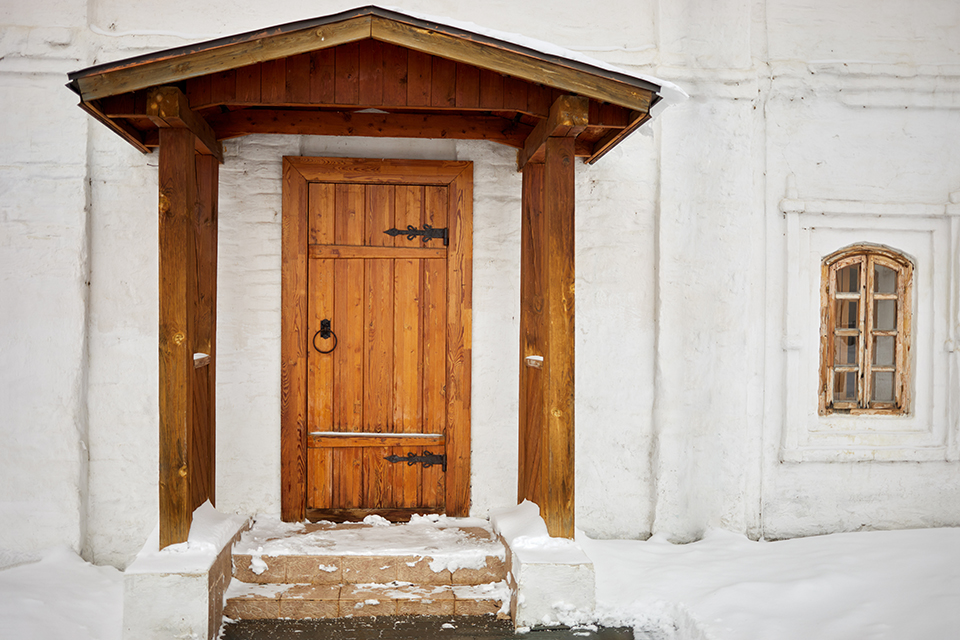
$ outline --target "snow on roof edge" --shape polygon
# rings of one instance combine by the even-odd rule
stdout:
[[[536,51],[544,54],[563,58],[604,70],[635,78],[659,86],[657,94],[662,98],[650,109],[650,116],[654,117],[669,105],[681,103],[690,97],[678,84],[651,75],[630,71],[555,44],[514,33],[500,31],[484,27],[471,22],[455,20],[445,17],[440,17],[391,6],[386,6],[381,9],[429,22],[433,22]]]

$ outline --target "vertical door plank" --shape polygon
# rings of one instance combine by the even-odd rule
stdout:
[[[453,107],[456,103],[456,62],[440,57],[434,56],[432,62],[431,97],[430,105],[436,107]]]
[[[308,468],[306,498],[308,509],[324,509],[333,508],[333,480],[334,474],[333,461],[334,449],[326,448],[309,448],[308,453]]]
[[[310,102],[310,95],[311,91],[310,78],[311,57],[309,53],[305,53],[288,57],[285,64],[285,96],[288,103],[306,104]]]
[[[407,106],[430,106],[431,102],[432,74],[432,56],[420,52],[409,50],[408,54],[407,93]]]
[[[328,319],[335,322],[334,308],[335,294],[335,265],[333,260],[310,260],[310,298],[311,302],[309,358],[308,383],[308,430],[334,431],[334,390],[336,351],[331,354],[321,354],[314,350],[312,337],[319,328],[321,320]],[[331,183],[310,183],[309,188],[309,205],[308,209],[309,239],[311,243],[324,244],[335,244],[336,187]],[[311,448],[309,452],[308,465],[307,507],[316,509],[333,508],[334,453],[331,449]],[[326,341],[322,341],[321,348],[329,350]]]
[[[338,337],[335,365],[336,371],[335,381],[334,430],[355,432],[363,430],[364,338],[364,268],[361,260],[337,260],[335,266],[335,317],[332,327]],[[336,225],[335,236],[338,244],[363,244],[364,186],[339,184],[335,186],[336,198]],[[357,448],[339,448],[334,453],[335,483],[333,499],[335,508],[360,507],[362,495],[362,454]]]
[[[160,128],[159,186],[159,418],[159,490],[160,548],[187,540],[192,517],[189,464],[193,397],[190,386],[193,370],[192,338],[194,319],[192,305],[195,298],[195,244],[194,222],[196,214],[197,192],[194,135],[185,129]]]
[[[268,104],[281,104],[286,102],[286,68],[285,59],[280,59],[263,62],[261,68],[261,102]]]
[[[383,55],[380,42],[371,39],[358,42],[359,105],[381,106],[383,102]]]
[[[422,305],[423,321],[423,432],[447,434],[446,386],[447,380],[446,336],[447,296],[446,289],[447,277],[445,260],[423,260],[423,298]],[[424,187],[424,223],[438,228],[447,224],[447,187]],[[441,469],[436,466],[422,470],[422,498],[424,505],[442,509],[444,502],[444,476]],[[436,454],[442,454],[446,451],[430,450]]]
[[[336,244],[335,208],[336,202],[336,186],[330,183],[310,183],[309,188],[309,243],[314,244]]]
[[[407,106],[407,80],[408,68],[407,49],[391,44],[383,44],[382,50],[383,60],[383,104],[387,106]]]
[[[545,262],[546,350],[544,363],[545,383],[545,415],[544,420],[546,439],[543,454],[545,465],[542,478],[545,488],[543,516],[551,536],[573,538],[574,532],[574,248],[574,160],[574,141],[572,137],[556,138],[550,137],[546,144],[544,175],[544,192]]]
[[[337,46],[335,56],[336,69],[335,74],[335,98],[337,103],[348,105],[357,105],[359,98],[359,76],[358,72],[359,58],[359,48],[356,42]]]
[[[410,259],[396,259],[395,263],[394,342],[394,390],[393,421],[398,432],[413,433],[422,431],[422,399],[421,320],[422,260]],[[423,186],[396,186],[396,227],[402,229],[410,225],[420,228],[423,220]],[[419,504],[420,470],[420,465],[396,470],[395,501],[397,507],[414,507]],[[418,240],[408,240],[404,237],[396,237],[397,245],[412,244]],[[405,448],[397,453],[402,456],[416,452],[414,448]]]
[[[392,259],[365,259],[365,319],[366,343],[364,389],[364,432],[394,433],[393,408],[394,298],[394,267]],[[382,232],[394,226],[395,189],[391,185],[367,185],[366,190],[366,244],[373,246],[393,245],[393,238]],[[387,448],[369,447],[364,450],[364,504],[378,507],[391,506],[395,467],[383,459],[389,453]]]
[[[310,85],[310,101],[316,104],[333,104],[335,100],[335,50],[329,48],[311,52]]]
[[[308,408],[307,427],[308,431],[334,431],[334,411],[333,406],[335,353],[322,354],[314,348],[315,343],[320,349],[329,350],[333,345],[333,339],[323,339],[316,335],[320,328],[322,320],[329,319],[331,323],[335,321],[334,305],[335,297],[335,265],[333,260],[321,259],[309,259],[310,303],[308,338]],[[333,327],[335,334],[337,329]]]
[[[520,328],[519,422],[518,503],[526,499],[542,505],[541,457],[543,434],[543,369],[526,366],[525,357],[533,355],[544,356],[544,348],[542,335],[544,318],[543,283],[544,238],[543,219],[543,164],[527,163],[523,169],[521,235]]]
[[[293,163],[285,159],[283,164],[282,249],[281,305],[283,310],[281,332],[281,514],[284,522],[303,520],[305,509],[306,431],[306,346],[308,291],[307,251],[308,229],[307,221],[308,189],[306,180]]]

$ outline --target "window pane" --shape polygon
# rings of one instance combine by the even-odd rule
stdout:
[[[857,380],[858,372],[835,372],[834,397],[834,402],[857,402]]]
[[[893,269],[880,265],[875,265],[874,274],[874,291],[877,293],[893,294],[897,292],[897,272]]]
[[[879,402],[894,402],[894,372],[873,372],[872,391],[872,400]]]
[[[837,300],[837,323],[836,328],[844,329],[847,328],[858,328],[859,316],[859,300]]]
[[[879,330],[896,330],[897,318],[896,300],[876,300],[874,303],[874,329]]]
[[[859,292],[859,282],[860,264],[854,264],[837,271],[837,292]]]
[[[858,365],[858,336],[836,336],[834,340],[836,349],[835,360],[835,365]]]
[[[896,340],[894,336],[875,336],[873,343],[872,365],[881,366],[891,366],[895,364],[895,342]]]

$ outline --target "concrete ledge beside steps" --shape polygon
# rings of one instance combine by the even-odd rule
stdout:
[[[573,625],[592,620],[595,607],[596,582],[593,563],[575,541],[550,537],[537,505],[525,500],[521,505],[491,513],[491,523],[508,548],[508,583],[512,591],[511,613],[516,627],[531,627]]]
[[[123,640],[213,639],[217,637],[222,620],[224,595],[232,576],[232,546],[251,524],[247,517],[222,515],[207,502],[195,511],[188,541],[158,551],[159,530],[155,530],[137,557],[124,571]]]

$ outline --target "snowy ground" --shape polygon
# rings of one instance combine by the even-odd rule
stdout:
[[[631,625],[637,630],[637,639],[785,640],[881,640],[946,640],[960,637],[960,527],[903,531],[851,533],[775,542],[752,542],[740,535],[719,531],[710,532],[701,542],[676,546],[655,538],[645,542],[577,540],[595,563],[597,578],[597,622],[608,625]],[[121,635],[122,574],[113,568],[89,566],[66,548],[55,548],[32,557],[0,550],[0,638],[43,640],[77,639],[119,640]]]

